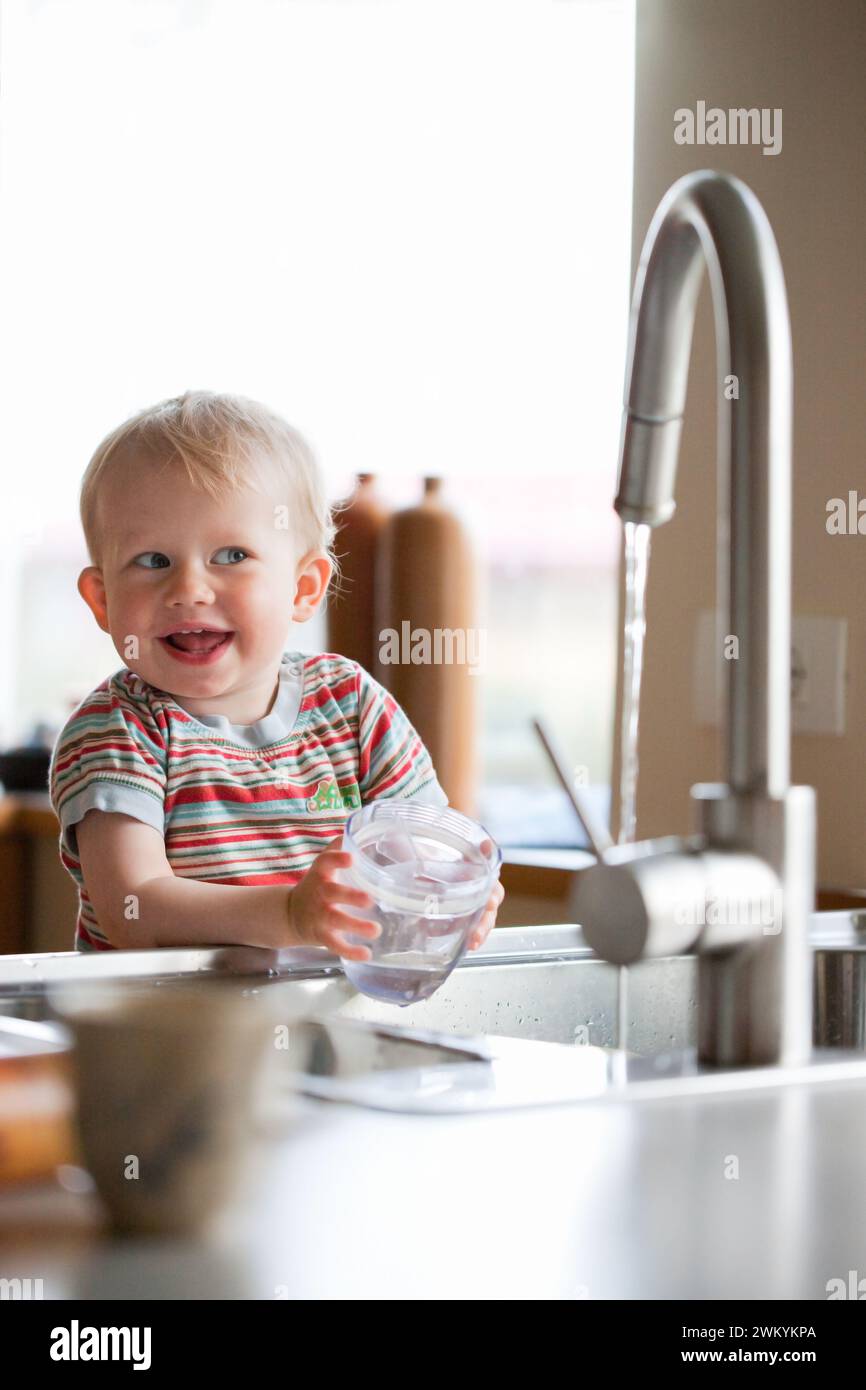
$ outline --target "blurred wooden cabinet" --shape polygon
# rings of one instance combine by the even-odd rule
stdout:
[[[46,793],[23,793],[0,797],[0,954],[63,951],[73,950],[78,904],[76,887],[59,860],[59,826]]]
[[[27,838],[11,824],[11,819],[7,809],[6,826],[0,826],[0,955],[24,951],[26,886],[32,878],[27,865],[29,843]]]

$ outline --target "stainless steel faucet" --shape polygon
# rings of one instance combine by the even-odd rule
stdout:
[[[573,909],[590,945],[610,962],[629,963],[644,957],[698,951],[698,1049],[700,1060],[721,1065],[800,1063],[811,1051],[811,980],[807,925],[814,905],[815,799],[811,787],[790,787],[791,455],[792,363],[790,324],[780,254],[766,214],[751,190],[735,177],[707,170],[682,177],[669,189],[656,210],[643,246],[633,297],[616,510],[624,521],[660,526],[675,512],[674,488],[697,298],[706,265],[715,313],[718,370],[719,570],[727,597],[724,634],[738,637],[738,655],[728,662],[725,731],[727,784],[696,785],[697,833],[691,840],[671,838],[610,849],[601,862],[579,875]]]

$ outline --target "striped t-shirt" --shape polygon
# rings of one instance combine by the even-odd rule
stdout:
[[[296,884],[322,849],[338,834],[352,809],[384,797],[416,798],[434,805],[448,805],[425,746],[395,699],[360,664],[339,655],[286,652],[282,657],[277,698],[270,713],[249,726],[234,726],[223,716],[193,716],[163,692],[123,667],[87,696],[70,717],[55,743],[49,777],[51,802],[61,824],[60,856],[80,892],[75,947],[81,951],[114,949],[99,926],[82,876],[74,826],[91,809],[124,813],[151,825],[164,835],[166,856],[176,875],[213,883],[236,885]]]

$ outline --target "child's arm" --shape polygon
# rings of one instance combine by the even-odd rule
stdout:
[[[339,933],[347,930],[367,937],[379,934],[373,923],[340,912],[336,904],[369,905],[368,895],[341,885],[331,875],[351,860],[330,846],[320,854],[295,888],[273,885],[246,887],[208,883],[176,876],[166,857],[163,837],[154,828],[123,813],[90,810],[76,826],[77,846],[85,885],[101,929],[114,947],[141,949],[159,947],[239,944],[274,949],[303,945],[323,946],[345,956],[362,959],[369,955],[365,947],[345,945]]]

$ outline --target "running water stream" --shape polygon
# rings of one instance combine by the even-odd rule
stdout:
[[[636,827],[636,800],[638,773],[638,748],[639,714],[646,618],[646,591],[649,561],[651,528],[645,524],[624,523],[625,554],[625,600],[622,710],[620,732],[620,818],[618,844],[628,844],[634,842]]]
[[[622,709],[620,731],[620,817],[618,841],[620,845],[633,843],[636,831],[636,801],[638,774],[639,711],[646,623],[646,592],[649,561],[651,529],[648,525],[625,522],[624,527],[625,565],[625,600]],[[626,966],[620,966],[618,973],[617,1006],[617,1046],[624,1062],[628,1032],[628,978]]]

